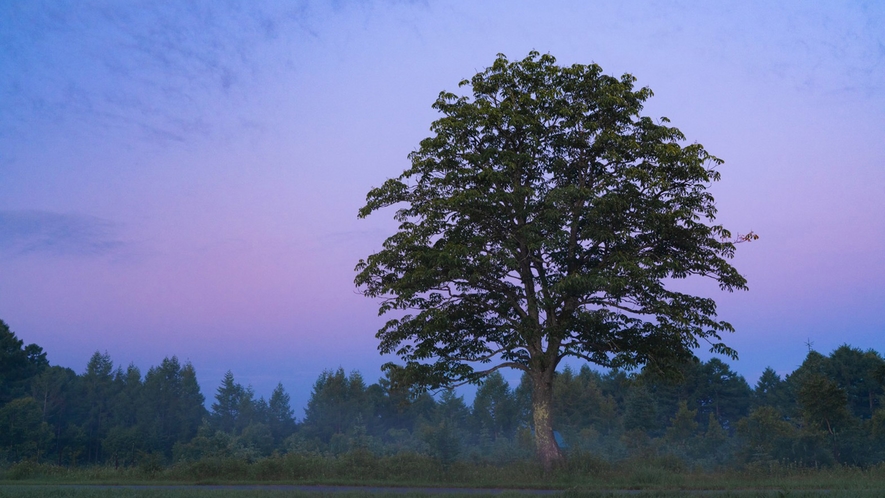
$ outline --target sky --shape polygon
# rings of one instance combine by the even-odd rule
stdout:
[[[5,0],[0,3],[0,316],[25,343],[38,343],[52,362],[82,372],[94,351],[108,352],[117,366],[136,365],[144,371],[171,355],[192,362],[209,401],[226,370],[265,398],[282,381],[298,416],[323,369],[358,370],[372,383],[386,359],[377,353],[378,301],[361,296],[353,285],[355,263],[378,249],[396,227],[390,211],[356,219],[368,190],[409,167],[407,156],[429,132],[435,97],[490,65],[499,52],[516,61],[533,50],[554,55],[561,65],[598,63],[608,75],[630,73],[655,92],[643,114],[668,117],[688,138],[724,160],[721,181],[713,186],[721,223],[734,232],[760,234],[759,241],[741,245],[732,263],[748,279],[750,291],[730,294],[700,283],[687,283],[694,292],[717,299],[720,317],[737,328],[724,339],[741,354],[732,367],[753,383],[767,365],[785,375],[801,364],[809,345],[825,354],[842,344],[885,351],[885,2],[647,1],[524,1],[126,2]]]

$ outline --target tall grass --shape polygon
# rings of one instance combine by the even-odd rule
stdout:
[[[284,489],[204,488],[191,486],[166,488],[75,486],[65,485],[39,485],[29,486],[17,485],[13,486],[0,486],[0,498],[192,498],[372,498],[415,498],[432,496],[436,498],[492,498],[525,498],[532,495],[522,492],[486,493],[462,493],[452,492],[430,493],[425,491],[417,492],[364,491],[358,492],[314,492]],[[734,490],[728,491],[693,492],[689,496],[697,497],[714,496],[718,498],[820,498],[872,498],[881,496],[881,491],[835,490],[801,490],[797,491],[775,490]],[[556,496],[567,498],[615,498],[628,496],[632,498],[663,498],[687,496],[685,491],[662,490],[646,491],[628,491],[608,490],[604,491],[564,491]]]
[[[613,463],[585,454],[573,454],[563,466],[546,475],[534,461],[519,461],[497,465],[481,461],[459,461],[446,465],[426,455],[404,453],[388,456],[377,456],[368,451],[356,450],[337,456],[326,456],[291,453],[251,461],[233,458],[206,458],[194,461],[179,462],[170,466],[148,465],[129,467],[91,467],[71,468],[23,461],[0,471],[0,483],[70,483],[89,484],[181,483],[186,484],[276,483],[371,485],[411,487],[543,488],[569,490],[629,489],[634,490],[710,490],[769,489],[810,490],[819,489],[842,490],[878,490],[885,495],[885,464],[864,469],[853,467],[833,467],[816,469],[772,463],[735,470],[708,471],[689,466],[677,458],[661,457],[627,460]]]

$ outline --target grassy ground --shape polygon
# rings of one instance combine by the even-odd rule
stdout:
[[[0,486],[50,484],[263,484],[308,484],[413,487],[459,487],[484,488],[586,490],[614,489],[637,490],[737,490],[743,489],[798,490],[828,489],[833,490],[876,491],[885,497],[885,474],[878,472],[852,469],[798,470],[767,474],[732,472],[715,473],[693,472],[675,472],[659,468],[642,466],[633,469],[580,475],[560,474],[546,477],[527,475],[516,477],[507,472],[481,472],[486,469],[439,476],[432,479],[403,479],[349,476],[317,476],[293,479],[286,476],[270,476],[214,473],[190,475],[180,472],[167,471],[147,474],[136,469],[116,470],[112,468],[98,468],[74,470],[56,469],[52,472],[42,472],[22,477],[0,480]]]
[[[203,489],[199,487],[145,488],[125,488],[58,485],[0,485],[0,498],[198,498],[360,498],[364,497],[381,498],[443,497],[460,498],[467,496],[474,498],[494,497],[501,498],[524,498],[531,495],[519,492],[489,493],[453,493],[431,494],[424,492],[391,493],[387,492],[369,492],[324,493],[274,489]],[[556,496],[571,498],[636,497],[641,498],[695,496],[699,497],[738,498],[808,497],[851,498],[881,497],[881,491],[835,490],[741,490],[719,491],[649,490],[620,490],[610,491],[600,490],[596,491],[564,491]]]
[[[847,467],[813,469],[773,465],[713,472],[688,468],[673,460],[638,460],[611,464],[590,458],[570,458],[566,467],[546,475],[532,462],[516,462],[504,465],[462,462],[443,467],[433,460],[415,455],[409,458],[348,455],[339,458],[287,455],[263,459],[252,463],[230,459],[209,459],[170,466],[99,467],[70,468],[24,462],[0,471],[0,496],[56,496],[60,497],[115,496],[179,497],[192,496],[301,496],[296,489],[209,489],[206,485],[259,484],[310,484],[437,488],[557,489],[571,496],[682,496],[700,491],[718,491],[713,496],[821,496],[821,490],[828,490],[827,496],[885,496],[885,465],[866,469]],[[136,488],[69,487],[73,484],[132,485],[203,485],[198,487]],[[621,490],[614,495],[608,490]]]

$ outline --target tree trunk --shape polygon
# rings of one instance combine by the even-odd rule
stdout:
[[[535,374],[533,381],[533,416],[536,447],[539,459],[545,471],[549,472],[565,458],[555,440],[552,424],[552,396],[553,392],[552,385],[552,376],[545,373]]]

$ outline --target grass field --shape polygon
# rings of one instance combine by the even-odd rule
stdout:
[[[640,498],[693,496],[698,497],[741,498],[800,497],[862,498],[883,496],[882,491],[868,490],[622,490],[564,491],[551,495],[535,495],[517,491],[493,492],[450,492],[432,493],[425,491],[405,491],[400,492],[378,491],[350,491],[337,493],[267,488],[237,488],[185,486],[153,488],[131,487],[102,487],[75,485],[0,485],[0,498],[202,498],[319,498],[323,497],[346,498],[400,498],[423,497],[481,498],[488,497],[507,498],[539,496],[559,496],[571,498],[636,497]]]
[[[350,455],[345,458],[310,457],[285,455],[250,462],[230,459],[209,459],[163,467],[139,466],[114,468],[100,466],[73,468],[25,462],[0,470],[0,497],[97,497],[126,496],[153,497],[232,497],[321,496],[330,495],[329,490],[306,490],[297,486],[316,485],[362,487],[333,493],[335,497],[378,496],[474,496],[524,496],[531,490],[555,490],[557,495],[573,497],[626,496],[651,497],[655,496],[784,497],[813,496],[844,497],[885,496],[885,465],[862,469],[855,467],[832,467],[819,469],[774,465],[746,467],[741,470],[707,471],[686,467],[672,460],[636,460],[612,464],[589,458],[569,458],[567,466],[545,475],[533,462],[516,462],[504,465],[494,465],[477,462],[458,462],[445,466],[426,458],[397,458]]]

